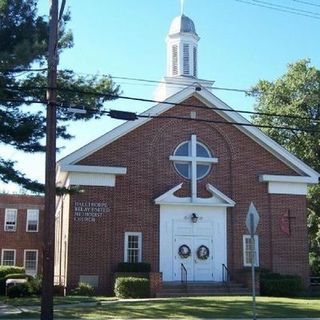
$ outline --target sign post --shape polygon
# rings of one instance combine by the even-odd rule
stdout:
[[[252,245],[251,254],[251,261],[252,281],[252,303],[253,319],[256,320],[256,301],[255,280],[255,234],[260,218],[258,213],[253,203],[251,201],[247,215],[246,220],[246,226],[250,234],[251,238],[251,247]]]

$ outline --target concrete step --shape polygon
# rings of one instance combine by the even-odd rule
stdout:
[[[227,285],[223,283],[211,282],[189,282],[187,285],[180,282],[172,282],[168,283],[163,283],[163,287],[162,291],[157,294],[157,297],[164,297],[187,296],[199,296],[222,295],[250,295],[250,290],[241,284],[232,282]]]

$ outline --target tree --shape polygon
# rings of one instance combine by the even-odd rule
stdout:
[[[297,118],[281,117],[272,117],[265,115],[254,115],[253,120],[254,124],[277,126],[293,127],[307,129],[311,131],[300,131],[270,128],[264,130],[268,135],[317,171],[320,172],[320,71],[311,65],[309,60],[300,60],[296,62],[288,65],[287,72],[281,77],[273,82],[261,80],[252,89],[252,95],[256,98],[256,102],[255,110],[259,112],[272,113],[298,116]],[[309,188],[308,201],[308,222],[310,245],[310,260],[313,271],[320,274],[320,187],[319,184]]]
[[[44,16],[39,16],[37,12],[37,0],[0,0],[0,141],[6,145],[10,145],[19,150],[30,153],[46,151],[43,142],[45,134],[45,109],[40,103],[45,103],[47,81],[46,76],[46,58],[48,46],[48,19]],[[73,138],[68,134],[66,123],[70,121],[81,120],[88,120],[92,118],[100,118],[103,114],[103,106],[105,101],[115,99],[119,92],[119,87],[114,84],[109,76],[79,76],[70,70],[59,70],[58,74],[57,119],[57,137],[65,139]],[[15,169],[15,162],[0,156],[0,179],[5,182],[15,182],[27,189],[39,192],[43,192],[43,185],[37,181],[33,181]],[[70,18],[68,11],[61,19],[59,29],[59,42],[58,49],[59,53],[73,45],[72,33],[66,29],[66,25]],[[88,112],[84,114],[70,114],[65,106],[80,106],[85,107]],[[104,95],[87,94],[83,92],[98,92],[102,92]],[[36,102],[42,107],[36,108],[30,106]]]

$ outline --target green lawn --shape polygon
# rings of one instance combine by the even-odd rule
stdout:
[[[118,302],[97,298],[97,306],[86,307],[70,305],[70,307],[55,307],[55,319],[63,318],[78,319],[138,318],[181,318],[185,319],[208,318],[248,318],[252,317],[252,306],[250,297],[231,297],[215,297],[171,298],[158,300],[144,301],[122,301]],[[280,298],[257,297],[257,317],[262,318],[293,318],[306,317],[315,318],[320,317],[320,298]],[[16,316],[6,317],[6,319],[25,318],[36,317],[40,313],[32,313]],[[24,299],[19,299],[22,304]]]

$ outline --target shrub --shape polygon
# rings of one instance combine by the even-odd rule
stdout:
[[[24,274],[24,268],[20,267],[12,266],[0,266],[0,295],[4,295],[5,294],[6,284],[6,279],[5,277],[10,274]]]
[[[150,289],[149,280],[144,278],[126,277],[120,277],[116,279],[114,291],[116,297],[123,298],[146,298],[150,296]]]
[[[3,278],[9,274],[18,274],[25,273],[25,271],[23,267],[9,266],[0,266],[0,278]]]
[[[126,272],[130,273],[139,272],[149,273],[151,271],[151,267],[150,263],[143,263],[145,262],[137,263],[132,263],[122,262],[118,264],[118,268],[117,271],[120,272]]]
[[[282,296],[289,297],[296,296],[300,294],[302,290],[302,284],[300,276],[290,275],[283,275],[276,273],[267,272],[260,275],[260,291],[261,295],[268,296]]]
[[[14,274],[9,274],[4,277],[4,279],[28,279],[26,280],[30,281],[34,279],[32,276],[22,273],[12,273]]]
[[[94,289],[90,284],[82,282],[79,282],[77,287],[73,290],[71,291],[71,295],[84,296],[93,296],[94,294]]]
[[[40,295],[41,294],[42,284],[42,278],[39,276],[35,277],[37,278],[32,278],[29,282],[32,290],[32,294]]]
[[[32,289],[30,283],[27,282],[27,283],[18,284],[10,287],[8,288],[7,293],[8,297],[13,298],[29,296],[32,294]]]

